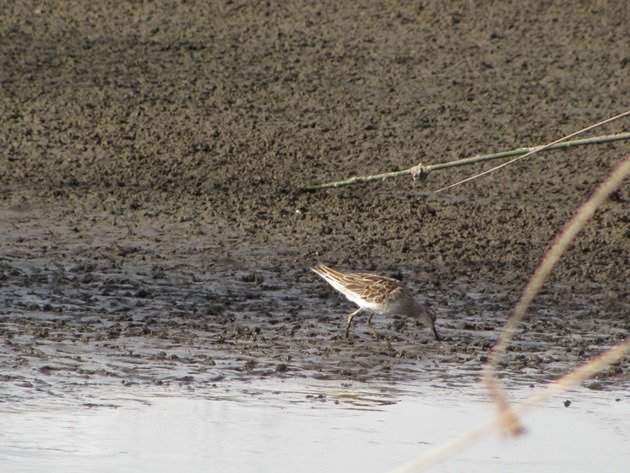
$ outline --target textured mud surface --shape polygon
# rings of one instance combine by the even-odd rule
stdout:
[[[80,2],[13,3],[0,9],[0,130],[0,372],[4,397],[82,392],[86,385],[114,383],[205,387],[239,378],[292,377],[466,383],[474,380],[524,282],[566,219],[628,149],[624,142],[542,155],[448,192],[432,196],[431,191],[481,169],[465,168],[430,175],[427,181],[395,180],[310,194],[296,192],[304,185],[547,142],[628,108],[628,36],[623,2],[563,6],[537,2],[498,3],[477,8],[420,1],[396,6],[365,1],[351,7],[336,2],[288,3],[282,8],[247,2],[129,4],[112,10]],[[607,202],[565,257],[533,307],[503,367],[508,378],[528,382],[552,378],[628,336],[628,194],[626,185]],[[438,346],[426,329],[398,318],[374,320],[383,339],[373,341],[359,319],[352,342],[342,338],[344,317],[352,308],[307,269],[318,262],[401,277],[436,310],[446,342]],[[628,383],[627,361],[603,373],[591,387]],[[602,134],[621,129],[616,125],[600,130]]]

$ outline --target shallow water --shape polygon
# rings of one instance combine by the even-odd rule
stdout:
[[[3,421],[0,427],[0,471],[23,472],[48,471],[62,472],[99,471],[137,472],[204,471],[239,472],[317,471],[372,472],[387,471],[421,455],[487,419],[494,410],[476,386],[460,389],[406,385],[393,388],[378,385],[274,380],[197,392],[129,390],[94,392],[88,403],[74,404],[62,399],[41,401],[37,404],[4,403],[0,408]],[[560,472],[622,471],[630,462],[630,396],[626,393],[610,391],[598,392],[580,388],[527,414],[523,421],[529,433],[515,440],[492,436],[436,466],[430,471],[529,472]],[[513,399],[523,399],[533,393],[534,389],[521,388],[510,393]],[[564,406],[565,398],[573,401],[569,407]]]
[[[483,282],[448,281],[430,295],[445,343],[437,344],[426,328],[397,317],[375,319],[381,339],[374,340],[360,321],[350,341],[342,337],[347,306],[302,265],[258,256],[251,266],[237,261],[219,263],[202,236],[183,235],[181,229],[164,226],[158,239],[147,226],[136,226],[133,234],[122,236],[112,221],[92,225],[89,239],[78,238],[65,222],[57,226],[34,219],[24,224],[15,213],[0,256],[0,472],[75,471],[170,472],[387,471],[450,440],[493,415],[493,408],[475,383],[513,303],[508,288]],[[628,358],[607,369],[568,396],[572,403],[567,409],[560,398],[529,414],[525,421],[530,434],[515,441],[491,438],[435,467],[433,471],[572,471],[619,471],[630,462]],[[522,400],[551,380],[626,338],[629,328],[623,305],[573,295],[567,301],[561,286],[541,295],[506,354],[499,373],[512,383],[511,395]],[[56,236],[52,246],[42,231],[53,228]]]

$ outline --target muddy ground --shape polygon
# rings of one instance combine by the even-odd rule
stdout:
[[[298,192],[305,185],[548,142],[628,108],[628,12],[623,2],[488,2],[473,8],[469,2],[282,2],[157,2],[116,5],[54,2],[5,2],[0,9],[0,335],[0,370],[3,398],[83,392],[87,386],[114,383],[204,388],[233,380],[266,377],[468,383],[475,380],[519,292],[550,242],[578,205],[629,149],[621,142],[540,155],[439,195],[430,192],[489,166],[459,168],[431,174],[425,182],[406,178],[312,193]],[[530,383],[553,378],[628,336],[628,192],[626,183],[603,207],[564,258],[532,308],[502,368],[508,379]],[[437,312],[444,343],[434,342],[429,331],[404,318],[374,318],[382,340],[373,340],[360,319],[349,342],[343,338],[344,319],[353,307],[307,269],[318,262],[402,278]],[[630,383],[627,359],[588,382],[593,389]],[[597,135],[623,130],[625,122],[597,129]]]

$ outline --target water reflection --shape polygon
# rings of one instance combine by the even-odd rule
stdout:
[[[386,386],[342,385],[338,383],[298,384],[294,380],[284,383],[272,382],[253,385],[231,386],[210,392],[178,393],[144,391],[94,394],[92,400],[75,404],[42,402],[23,410],[7,402],[1,406],[0,445],[0,471],[110,472],[172,472],[310,471],[379,472],[386,471],[449,440],[493,414],[493,407],[486,403],[482,392],[475,388],[453,389],[408,385],[391,388]],[[566,408],[562,398],[530,413],[524,420],[529,434],[515,441],[492,437],[436,467],[430,471],[504,472],[621,471],[630,463],[630,410],[627,394],[579,389],[567,396],[573,402]],[[512,396],[524,398],[531,394],[531,390],[513,391]]]

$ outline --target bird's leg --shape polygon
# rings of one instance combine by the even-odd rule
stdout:
[[[368,328],[374,337],[377,339],[379,338],[377,333],[375,329],[371,323],[371,320],[374,314],[375,313],[370,313],[370,314],[367,320],[367,324]]]
[[[359,308],[348,316],[347,323],[347,325],[345,333],[345,337],[348,338],[349,338],[349,333],[352,321],[355,315],[362,311],[364,309],[360,308]]]

